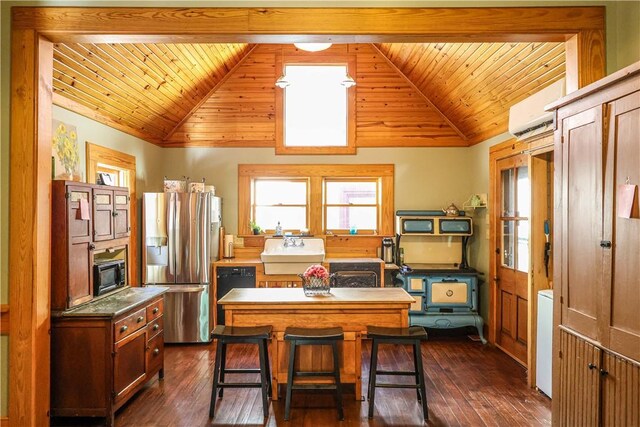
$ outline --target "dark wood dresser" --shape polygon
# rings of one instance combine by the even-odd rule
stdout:
[[[125,288],[77,308],[56,313],[52,316],[51,379],[51,417],[106,417],[106,426],[113,426],[114,412],[120,407],[157,373],[163,379],[164,357],[163,316],[164,294],[168,288],[155,287],[151,288]]]

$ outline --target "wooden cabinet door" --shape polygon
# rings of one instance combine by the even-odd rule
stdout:
[[[116,238],[126,237],[130,235],[130,199],[128,191],[116,191],[114,193],[114,234]]]
[[[114,192],[115,191],[97,188],[93,188],[93,211],[94,215],[93,230],[93,241],[100,241],[113,239],[115,234],[114,231]]]
[[[115,401],[117,402],[127,395],[128,392],[146,379],[146,354],[147,340],[146,329],[142,328],[119,342],[115,344],[114,369],[114,383]]]
[[[640,365],[632,363],[605,351],[603,352],[602,369],[602,412],[601,425],[606,426],[627,427],[640,426]]]
[[[618,193],[624,184],[640,185],[640,92],[636,92],[610,103],[609,125],[605,182],[604,212],[604,240],[611,243],[611,247],[604,247],[604,288],[602,317],[600,321],[603,346],[635,360],[640,360],[640,317],[638,310],[640,303],[640,211],[638,189],[636,188],[630,218],[621,217],[622,213],[618,211]]]
[[[90,300],[92,296],[93,276],[92,272],[93,260],[93,248],[91,236],[92,228],[92,216],[90,210],[92,193],[90,188],[79,186],[68,185],[66,190],[67,204],[67,216],[68,244],[67,251],[68,261],[66,266],[67,270],[67,299],[66,304],[69,308]],[[53,244],[54,250],[59,249],[54,240]],[[55,262],[56,254],[53,252]]]
[[[598,340],[597,319],[600,298],[599,291],[602,287],[602,250],[600,243],[602,236],[602,203],[603,177],[602,105],[562,119],[562,136],[560,160],[555,163],[562,168],[562,177],[560,201],[562,211],[560,222],[561,242],[561,260],[561,319],[560,323],[594,340]]]
[[[558,411],[554,412],[553,425],[566,426],[598,426],[600,418],[600,373],[601,349],[559,328],[560,340],[559,356],[552,362],[559,365],[559,393],[554,395],[554,400],[558,399]]]

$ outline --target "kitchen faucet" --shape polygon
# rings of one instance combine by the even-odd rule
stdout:
[[[294,237],[284,237],[283,247],[304,247],[304,243],[303,239]]]

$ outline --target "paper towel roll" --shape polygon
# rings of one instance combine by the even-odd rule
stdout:
[[[234,249],[233,245],[234,240],[233,235],[229,234],[224,236],[224,257],[227,258],[233,258],[234,254]]]

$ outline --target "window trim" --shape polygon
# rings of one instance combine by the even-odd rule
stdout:
[[[271,181],[278,180],[287,181],[304,182],[306,187],[306,201],[305,205],[297,204],[261,205],[259,206],[270,207],[305,207],[305,219],[306,227],[308,228],[310,220],[310,183],[308,177],[282,177],[253,177],[251,180],[251,209],[250,220],[255,220],[256,216],[256,208],[258,205],[255,202],[256,181],[267,180]],[[263,231],[269,233],[274,233],[275,229],[263,227],[259,224],[261,226]],[[299,232],[302,230],[296,229],[283,229],[283,231]]]
[[[256,178],[309,178],[309,186],[308,225],[310,234],[319,235],[324,234],[323,203],[323,180],[330,178],[372,178],[377,177],[380,181],[380,212],[378,235],[389,236],[394,235],[394,164],[290,164],[286,165],[270,164],[239,164],[238,169],[238,235],[250,235],[249,222],[251,211],[251,192],[252,180]],[[363,233],[353,236],[368,236]]]
[[[358,234],[364,234],[375,235],[380,228],[381,224],[381,212],[382,208],[381,191],[382,184],[380,177],[346,177],[342,178],[338,177],[327,177],[323,179],[323,232],[325,233],[329,231],[335,234],[349,234],[349,229],[338,229],[328,228],[328,214],[327,212],[329,207],[376,207],[376,229],[362,229],[358,228]],[[358,204],[342,204],[328,203],[327,200],[328,195],[327,184],[333,182],[357,182],[376,183],[376,189],[376,203]]]
[[[275,155],[324,154],[337,154],[351,155],[356,154],[356,87],[347,88],[347,146],[309,147],[287,147],[284,143],[285,115],[285,89],[276,88],[275,95]],[[277,75],[284,65],[312,64],[329,65],[346,65],[348,74],[355,78],[357,74],[356,61],[356,54],[321,56],[285,55],[284,60],[282,51],[276,58],[275,68]]]

